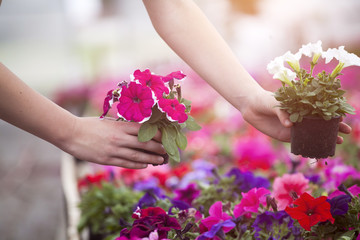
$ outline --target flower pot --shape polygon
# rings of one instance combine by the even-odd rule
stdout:
[[[327,121],[322,118],[310,117],[304,117],[301,122],[296,122],[291,129],[291,152],[296,155],[301,155],[304,157],[314,158],[318,159],[322,158],[326,158],[335,154],[336,143],[338,132],[340,117],[334,118]]]

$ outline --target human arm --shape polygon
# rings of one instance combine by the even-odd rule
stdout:
[[[192,0],[178,0],[174,1],[164,0],[143,0],[145,6],[155,29],[162,38],[173,50],[182,59],[224,98],[241,112],[244,119],[256,128],[266,134],[276,139],[283,141],[290,141],[290,128],[292,124],[287,113],[275,107],[278,103],[271,92],[264,90],[250,75],[240,63],[227,44],[202,12]],[[352,131],[348,125],[340,123],[340,131],[346,133]],[[338,136],[338,143],[342,142],[342,138]]]
[[[28,86],[2,64],[0,62],[0,118],[5,121],[53,144],[68,153],[82,160],[108,165],[112,165],[130,168],[144,168],[148,164],[157,164],[162,163],[164,159],[157,154],[164,154],[165,152],[160,142],[160,133],[152,140],[143,144],[137,140],[137,135],[140,125],[136,123],[128,123],[115,121],[107,119],[102,120],[95,118],[78,117],[60,107]],[[149,151],[155,154],[144,153],[144,151]]]

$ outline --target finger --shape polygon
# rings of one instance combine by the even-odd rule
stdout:
[[[164,158],[160,155],[151,153],[136,149],[126,148],[121,148],[116,152],[115,152],[113,157],[121,159],[124,159],[133,162],[149,164],[161,164],[164,162]]]
[[[343,122],[340,122],[339,125],[339,132],[346,134],[350,134],[352,130],[352,128],[347,124]]]
[[[148,164],[135,162],[120,158],[114,158],[116,157],[112,158],[106,163],[109,165],[115,166],[132,169],[142,169],[147,168]]]
[[[124,142],[119,143],[118,147],[128,147],[134,149],[138,149],[154,153],[155,154],[159,154],[161,155],[166,153],[166,152],[162,144],[156,141],[152,140],[145,142],[139,142],[137,137],[135,136],[128,135],[127,139],[124,144]]]
[[[337,136],[337,140],[336,143],[338,144],[342,144],[343,142],[343,137],[339,136]]]
[[[158,131],[154,137],[153,140],[157,141],[157,142],[161,143],[161,139],[162,135],[160,131]]]
[[[278,109],[276,111],[278,117],[280,121],[283,126],[288,128],[292,126],[293,124],[290,120],[289,115],[288,113],[282,110]]]

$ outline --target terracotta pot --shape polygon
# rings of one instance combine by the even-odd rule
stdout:
[[[335,154],[336,143],[338,132],[340,117],[334,118],[327,121],[322,118],[310,117],[304,117],[302,121],[303,122],[295,123],[291,129],[291,152],[296,155],[300,155],[304,157],[314,158],[318,159],[322,158],[326,158]]]

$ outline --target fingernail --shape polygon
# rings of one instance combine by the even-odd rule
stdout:
[[[157,158],[157,160],[159,163],[163,163],[164,162],[164,158],[160,156],[160,157]]]
[[[291,124],[290,120],[286,119],[285,121],[285,125],[288,126],[292,125]]]

